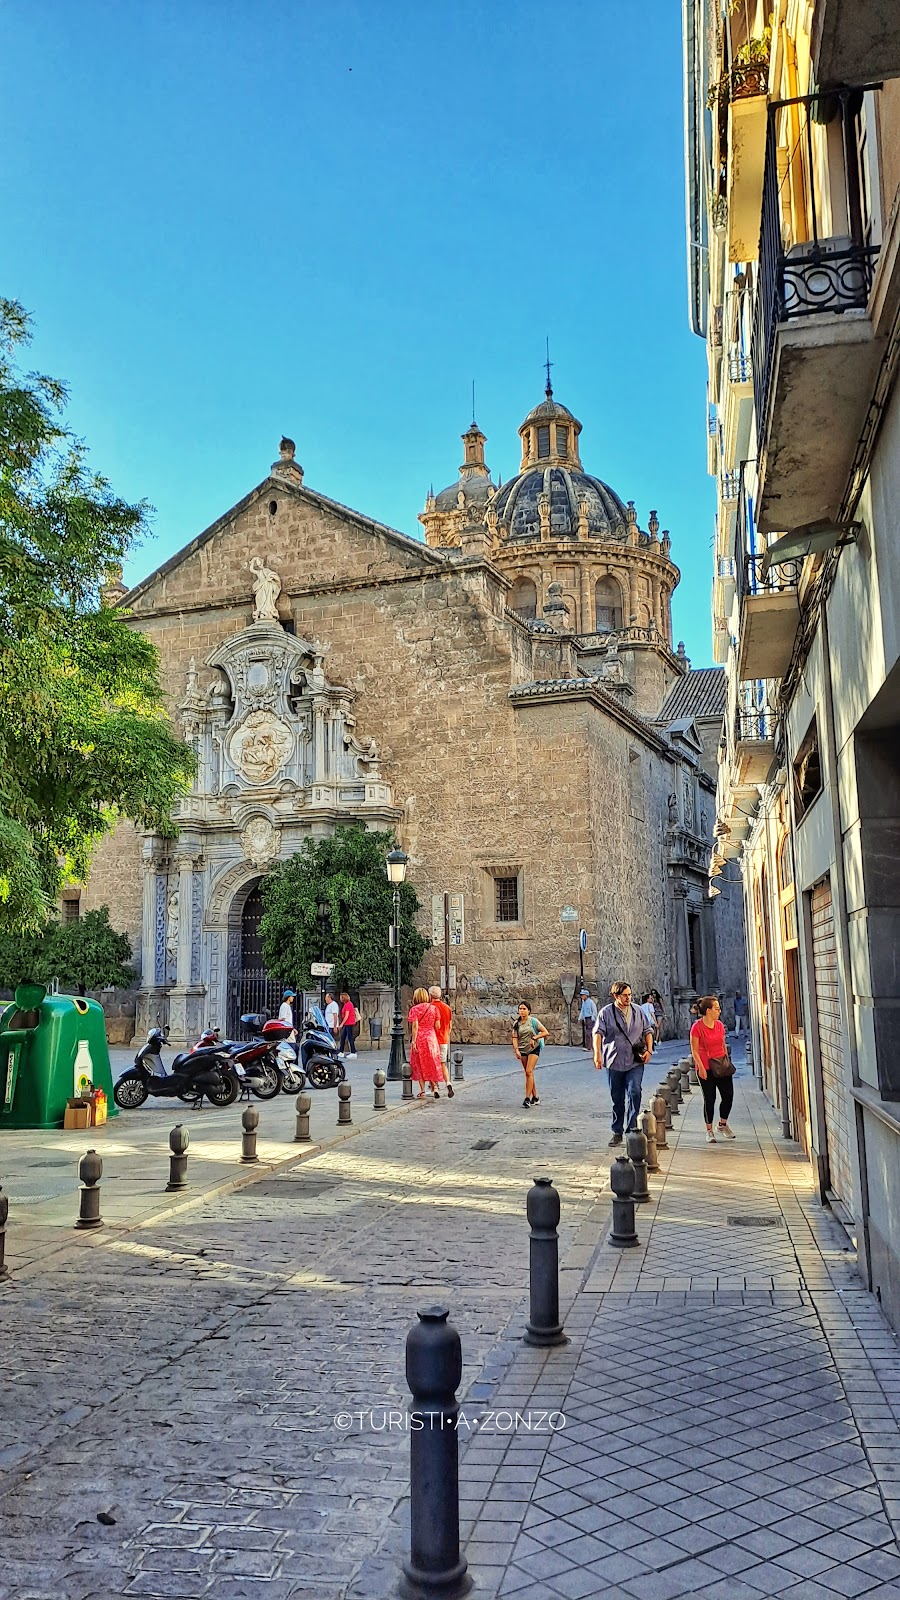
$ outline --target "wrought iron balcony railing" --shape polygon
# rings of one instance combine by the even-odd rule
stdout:
[[[724,471],[721,475],[721,493],[723,501],[736,501],[739,496],[742,476],[740,470]]]
[[[880,246],[873,239],[873,219],[870,210],[868,172],[861,134],[860,113],[864,94],[881,88],[877,84],[852,88],[846,87],[773,103],[769,108],[763,187],[758,275],[752,346],[755,404],[760,433],[766,428],[778,326],[800,317],[866,308]],[[806,194],[808,238],[785,250],[782,229],[782,194],[797,190]],[[814,125],[836,121],[840,130],[840,151],[823,165],[815,146]],[[795,108],[800,130],[784,164],[779,138],[782,115],[787,108]],[[823,219],[846,211],[847,231],[839,235],[823,234]],[[822,171],[826,171],[829,194],[822,194]]]
[[[732,709],[733,742],[774,742],[779,721],[777,708],[774,696],[765,682],[760,681],[755,684],[744,685],[739,692]]]

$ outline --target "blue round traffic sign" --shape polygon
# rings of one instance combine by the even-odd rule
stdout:
[[[587,935],[586,930],[581,929],[579,933],[579,944],[582,952],[586,951],[587,947]]]

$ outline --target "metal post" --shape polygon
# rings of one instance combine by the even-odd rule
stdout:
[[[411,1329],[406,1340],[406,1374],[412,1398],[410,1409],[410,1558],[405,1562],[397,1591],[402,1600],[460,1600],[473,1588],[466,1561],[460,1551],[459,1518],[458,1406],[456,1392],[462,1376],[461,1342],[457,1330],[448,1323],[449,1309],[436,1305],[418,1311],[419,1324]]]
[[[258,1161],[257,1148],[257,1130],[259,1122],[259,1112],[249,1106],[242,1114],[242,1148],[241,1161],[247,1163],[252,1163]]]
[[[462,1050],[456,1050],[453,1054],[453,1075],[454,1081],[464,1081],[463,1076],[463,1064],[464,1058]]]
[[[374,1095],[373,1109],[386,1109],[385,1084],[386,1080],[384,1071],[379,1068],[373,1075]]]
[[[666,1077],[670,1092],[673,1116],[680,1115],[680,1109],[682,1098],[680,1073],[677,1067],[669,1070]]]
[[[3,1192],[0,1186],[0,1282],[9,1278],[9,1270],[5,1263],[5,1252],[9,1205],[8,1197]]]
[[[626,1154],[632,1164],[635,1179],[632,1197],[635,1203],[644,1203],[650,1200],[650,1194],[647,1182],[647,1141],[643,1133],[637,1131],[626,1134],[625,1139]]]
[[[99,1182],[102,1175],[102,1160],[94,1149],[89,1149],[80,1161],[78,1171],[81,1182],[79,1215],[75,1227],[84,1229],[102,1226],[102,1218],[100,1212],[100,1195]]]
[[[560,1197],[549,1178],[537,1177],[526,1198],[526,1214],[530,1227],[530,1313],[524,1337],[525,1344],[542,1347],[559,1345],[568,1342],[559,1318],[558,1255],[558,1227],[561,1211]]]
[[[619,1156],[613,1162],[610,1175],[610,1185],[614,1196],[612,1206],[612,1226],[607,1242],[617,1247],[633,1247],[638,1245],[639,1241],[635,1228],[634,1198],[635,1176],[631,1161],[625,1156]]]
[[[685,1057],[680,1060],[678,1064],[681,1080],[682,1095],[684,1096],[691,1094],[690,1072],[692,1064],[692,1057]]]
[[[170,1156],[169,1175],[166,1192],[176,1191],[187,1187],[187,1166],[188,1160],[187,1151],[190,1140],[189,1131],[179,1123],[171,1131],[169,1137]]]
[[[296,1111],[296,1127],[294,1142],[310,1142],[311,1138],[310,1131],[310,1113],[312,1101],[309,1093],[302,1093],[297,1096],[295,1103]]]
[[[656,1131],[656,1118],[653,1110],[647,1109],[642,1116],[642,1128],[647,1146],[646,1164],[648,1173],[654,1173],[660,1171],[657,1154]]]
[[[651,1109],[656,1121],[656,1146],[658,1151],[668,1148],[666,1137],[666,1121],[667,1103],[661,1092],[658,1089],[650,1104]]]
[[[338,1103],[338,1126],[352,1125],[351,1108],[350,1104],[352,1089],[351,1084],[345,1081],[337,1085]]]
[[[394,1008],[391,1032],[390,1052],[387,1073],[387,1081],[398,1081],[405,1078],[404,1069],[406,1058],[403,1022],[401,1011],[400,919],[400,885],[395,885],[393,891],[394,990]],[[412,1098],[411,1079],[408,1094],[404,1083],[403,1098]]]

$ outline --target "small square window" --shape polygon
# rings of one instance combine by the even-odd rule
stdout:
[[[77,897],[63,899],[61,907],[61,920],[63,924],[70,924],[80,920],[80,898]]]
[[[519,884],[517,876],[495,878],[495,919],[497,923],[519,922]]]

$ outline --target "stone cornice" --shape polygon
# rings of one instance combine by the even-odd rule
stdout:
[[[636,713],[629,710],[613,695],[601,687],[600,679],[592,678],[542,680],[513,686],[507,694],[512,704],[521,708],[535,704],[560,703],[579,701],[594,705],[663,754],[673,755],[671,746],[652,726]]]

